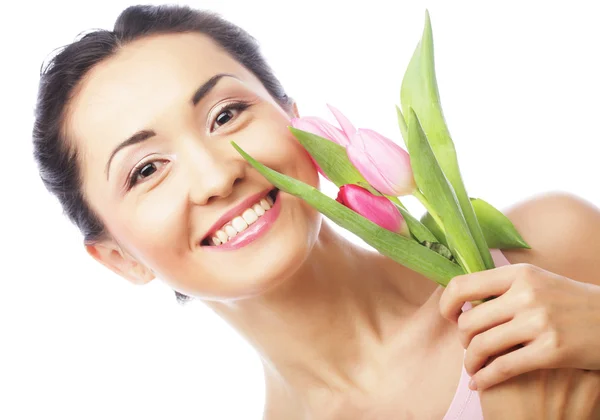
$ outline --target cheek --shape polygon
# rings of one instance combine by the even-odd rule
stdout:
[[[300,180],[314,187],[319,187],[319,179],[317,170],[307,152],[289,130],[291,124],[287,117],[277,114],[255,122],[248,128],[249,132],[242,137],[240,144],[250,155],[265,165],[279,172]]]
[[[162,272],[172,271],[181,261],[190,250],[188,226],[181,221],[186,220],[186,208],[185,201],[180,198],[185,196],[173,188],[159,188],[161,189],[147,195],[144,200],[121,209],[121,217],[112,217],[113,222],[109,228],[118,239],[139,261],[151,268],[160,276]]]

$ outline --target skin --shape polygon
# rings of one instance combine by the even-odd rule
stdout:
[[[308,156],[287,129],[291,118],[299,115],[295,106],[285,111],[272,99],[258,79],[202,34],[174,34],[149,37],[124,46],[115,56],[95,66],[84,79],[68,107],[64,130],[71,145],[79,152],[85,198],[107,228],[106,238],[85,247],[92,257],[130,281],[142,285],[158,277],[174,289],[200,299],[227,320],[257,349],[264,363],[267,390],[266,419],[343,418],[441,418],[451,403],[460,374],[465,331],[457,329],[453,315],[440,309],[441,301],[451,307],[464,296],[454,293],[441,300],[445,292],[434,283],[380,255],[356,246],[336,233],[319,214],[300,200],[280,192],[281,214],[268,233],[250,245],[235,251],[217,252],[197,245],[216,220],[226,211],[249,195],[272,188],[229,144],[232,140],[265,165],[317,187],[318,175]],[[548,229],[520,221],[551,208],[543,198],[521,204],[507,213],[523,235],[540,253],[506,252],[510,262],[551,263],[548,268],[569,274],[570,264],[550,259],[559,244],[541,236]],[[107,175],[105,168],[112,152],[121,142],[140,130],[154,130],[157,135],[117,152]],[[204,99],[194,106],[190,100],[199,86],[220,72],[236,76],[222,78]],[[127,192],[126,179],[138,163],[156,162],[149,174]],[[245,111],[232,111],[226,124],[214,124],[223,104],[240,100],[251,104]],[[557,196],[558,202],[574,202],[573,197]],[[489,408],[504,405],[490,399]],[[591,267],[573,274],[586,276]],[[559,216],[551,225],[563,223]],[[519,394],[503,388],[510,396]]]
[[[508,213],[518,230],[527,233],[532,250],[508,250],[504,252],[513,265],[455,278],[440,301],[441,312],[448,319],[457,322],[461,341],[467,350],[465,366],[481,390],[514,376],[531,370],[552,367],[576,367],[589,370],[600,370],[600,359],[594,349],[600,349],[600,335],[588,333],[600,323],[600,279],[596,268],[597,254],[600,249],[597,239],[600,234],[600,212],[597,207],[573,196],[556,194],[533,199]],[[488,298],[492,296],[499,297],[460,315],[457,309],[461,302]],[[522,348],[480,370],[486,360],[521,343],[528,343]]]

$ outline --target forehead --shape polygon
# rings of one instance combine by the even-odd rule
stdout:
[[[180,115],[182,106],[188,106],[194,90],[211,77],[218,73],[232,73],[254,90],[264,89],[256,77],[207,36],[199,33],[180,34],[161,34],[137,40],[123,47],[113,56],[93,67],[82,81],[67,111],[66,130],[79,142],[82,137],[88,139],[100,136],[107,142],[107,137],[119,136],[119,141],[137,131],[155,123],[161,118],[169,118],[168,111]]]

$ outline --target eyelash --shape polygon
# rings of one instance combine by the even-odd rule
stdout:
[[[138,184],[137,180],[142,170],[149,164],[164,161],[160,159],[155,159],[153,160],[148,160],[142,161],[135,166],[131,172],[130,176],[127,179],[126,188],[128,192],[130,190]],[[249,108],[251,104],[241,101],[230,103],[221,107],[216,114],[216,117],[212,121],[210,127],[211,131],[219,116],[224,112],[233,110],[241,112]]]

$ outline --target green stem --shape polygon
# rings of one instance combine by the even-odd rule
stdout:
[[[421,191],[417,189],[413,192],[413,196],[419,200],[433,218],[437,224],[444,234],[445,236],[446,232],[443,223],[426,198],[421,192]]]
[[[406,222],[408,226],[410,232],[412,236],[420,243],[424,241],[436,242],[438,241],[436,237],[426,226],[413,216],[410,213],[398,198],[394,196],[385,195],[399,210]]]

